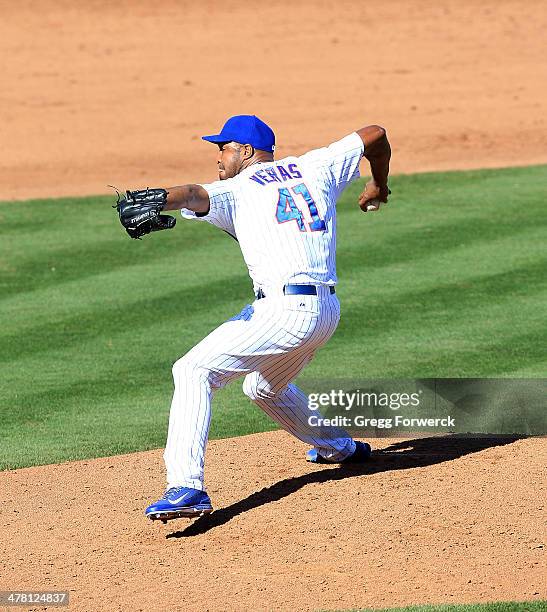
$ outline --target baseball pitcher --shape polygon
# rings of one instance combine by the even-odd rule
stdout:
[[[207,222],[230,234],[238,241],[254,287],[255,300],[232,319],[222,324],[173,365],[174,387],[164,459],[167,473],[167,490],[162,498],[148,507],[144,513],[154,521],[197,516],[212,512],[212,503],[204,488],[204,460],[214,391],[243,376],[243,392],[284,429],[311,447],[306,460],[317,463],[353,463],[367,460],[371,453],[369,444],[353,440],[345,431],[334,427],[310,426],[307,396],[292,381],[333,334],[339,321],[340,307],[335,291],[336,203],[343,189],[359,175],[359,164],[363,156],[369,161],[372,177],[359,197],[359,206],[364,213],[376,211],[389,199],[388,178],[391,150],[384,128],[374,125],[364,127],[323,148],[313,150],[301,156],[274,160],[275,137],[272,129],[256,116],[241,115],[229,118],[219,134],[202,137],[218,146],[218,181],[208,184],[191,184],[169,188],[127,192],[116,204],[121,223],[132,238],[175,226],[175,218],[162,213],[179,209],[184,219]]]

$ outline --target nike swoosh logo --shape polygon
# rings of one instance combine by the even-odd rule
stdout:
[[[175,505],[180,503],[183,499],[189,495],[188,491],[187,493],[185,493],[180,497],[173,500],[171,499],[168,500],[170,504]]]

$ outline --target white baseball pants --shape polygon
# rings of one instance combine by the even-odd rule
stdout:
[[[315,351],[329,339],[337,327],[340,315],[340,304],[335,294],[330,294],[328,287],[318,287],[319,296],[301,295],[286,295],[270,290],[265,297],[244,308],[242,312],[217,328],[173,365],[174,393],[171,406],[167,442],[164,454],[168,487],[183,486],[204,490],[204,458],[210,424],[212,395],[215,389],[221,388],[232,380],[245,375],[243,391],[252,400],[284,429],[305,443],[316,448],[323,457],[338,461],[352,454],[356,445],[347,433],[339,428],[310,426],[307,419],[311,415],[306,394],[291,382],[313,357]]]

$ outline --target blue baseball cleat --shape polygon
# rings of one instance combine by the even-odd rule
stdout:
[[[306,454],[306,460],[309,462],[321,464],[353,464],[365,462],[370,458],[372,450],[370,445],[365,442],[355,441],[356,448],[353,454],[341,461],[330,461],[322,457],[315,448],[308,450]]]
[[[212,512],[213,510],[210,498],[205,491],[195,489],[181,486],[168,489],[161,499],[149,506],[145,511],[145,515],[152,520],[161,520],[164,524],[169,520],[186,517],[191,518],[198,517]]]

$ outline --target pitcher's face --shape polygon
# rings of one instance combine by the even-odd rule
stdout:
[[[218,171],[219,179],[222,180],[232,178],[238,174],[241,170],[242,161],[241,152],[242,147],[238,143],[232,142],[226,143],[218,143],[219,151],[217,159]]]

